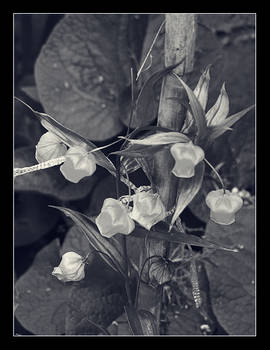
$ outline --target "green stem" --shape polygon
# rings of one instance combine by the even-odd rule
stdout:
[[[225,194],[226,188],[222,179],[215,168],[212,166],[210,162],[205,159],[207,158],[204,158],[204,160],[207,164],[214,172],[215,174],[218,178],[222,186],[224,194]]]

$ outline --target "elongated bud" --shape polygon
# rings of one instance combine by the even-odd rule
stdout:
[[[133,209],[131,213],[130,212],[130,217],[137,222],[142,226],[148,230],[157,223],[165,218],[166,214],[166,210],[158,194],[154,194],[150,192],[137,192],[133,197]]]
[[[55,267],[52,273],[55,277],[56,277],[61,281],[65,282],[74,281],[78,281],[82,280],[85,276],[85,270],[84,272],[85,264],[85,259],[81,256],[78,254],[74,252],[68,252],[63,255],[60,263],[59,266]]]
[[[133,220],[129,217],[127,208],[119,201],[115,199],[111,198],[107,198],[104,202],[100,213],[96,219],[96,224],[102,236],[109,238],[113,236],[118,233],[127,235],[131,233],[135,228],[135,224]]]
[[[221,190],[217,190],[209,192],[205,200],[207,205],[210,209],[210,218],[215,222],[222,225],[229,225],[235,222],[235,213],[243,206],[243,201],[241,197],[236,194],[226,190],[224,194],[224,189],[219,189]]]
[[[189,178],[194,176],[195,171],[194,169],[197,164],[204,159],[204,151],[200,147],[195,145],[191,142],[186,143],[177,143],[170,147],[170,151],[172,155],[175,160],[175,164],[172,170],[172,172],[175,176],[183,178]]]
[[[69,181],[74,183],[78,183],[81,179],[87,176],[91,176],[95,172],[96,168],[96,161],[94,155],[91,153],[89,153],[81,147],[77,146],[73,146],[75,147],[70,147],[66,154],[66,159],[64,163],[60,168],[60,170],[64,177]]]

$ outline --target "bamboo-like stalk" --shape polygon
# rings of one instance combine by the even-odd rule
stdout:
[[[174,72],[179,75],[185,80],[188,74],[192,72],[193,68],[195,46],[196,34],[196,15],[193,14],[171,13],[165,15],[165,66],[167,67],[183,60],[181,64],[174,69]],[[183,88],[176,87],[172,77],[168,75],[163,79],[160,98],[158,116],[158,126],[165,127],[175,131],[180,131],[186,115],[186,110],[180,102],[185,93]],[[156,187],[168,212],[175,204],[177,192],[178,180],[171,172],[173,165],[173,158],[169,157],[167,151],[160,151],[154,157],[154,180]],[[166,256],[168,246],[166,242],[149,241],[149,252],[150,256],[156,254]],[[156,309],[156,316],[159,323],[160,316],[160,303]]]

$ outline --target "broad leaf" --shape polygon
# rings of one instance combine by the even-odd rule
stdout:
[[[211,302],[214,313],[218,321],[225,330],[231,335],[255,335],[255,214],[255,209],[252,205],[241,209],[236,215],[236,221],[233,225],[224,226],[209,222],[206,228],[205,238],[218,240],[222,244],[231,245],[239,249],[238,253],[233,254],[225,252],[216,251],[211,254],[205,265],[209,281],[209,285]]]
[[[70,217],[73,221],[82,231],[88,238],[89,243],[91,244],[94,249],[100,252],[100,257],[110,266],[116,271],[120,273],[125,277],[124,264],[124,259],[121,250],[121,248],[117,240],[112,238],[108,239],[102,236],[98,230],[95,224],[93,218],[92,220],[87,216],[71,209],[57,206],[51,206],[63,212],[66,216]]]
[[[53,240],[50,244],[46,246],[37,254],[33,263],[29,269],[18,279],[15,285],[15,300],[18,305],[16,309],[15,316],[24,328],[37,335],[59,335],[65,333],[65,317],[71,284],[66,284],[62,283],[55,278],[51,274],[53,267],[58,265],[60,261],[59,252],[59,244],[57,244],[57,240]]]
[[[126,71],[122,69],[129,66],[130,58],[127,54],[127,40],[126,35],[128,22],[127,21],[128,15],[124,14],[73,14],[66,16],[56,25],[40,53],[35,65],[35,77],[40,99],[47,113],[57,116],[59,121],[84,136],[96,141],[110,138],[118,134],[122,130],[123,126],[119,119],[119,107],[117,102],[120,92],[127,84]]]
[[[184,178],[180,178],[178,183],[177,198],[176,208],[171,221],[171,226],[173,226],[178,217],[189,204],[196,195],[200,189],[201,187],[204,175],[205,166],[204,162],[200,162],[195,168],[195,173],[193,177],[185,179]]]
[[[54,213],[52,209],[48,207],[48,205],[56,202],[52,197],[42,195],[38,193],[24,191],[15,193],[14,210],[14,242],[16,247],[28,245],[40,240],[43,236],[51,231],[56,225],[60,218],[58,213]]]
[[[61,282],[55,277],[51,275],[53,268],[59,264],[60,260],[59,251],[60,247],[56,240],[55,240],[38,252],[34,261],[30,268],[17,281],[15,287],[15,301],[17,306],[15,316],[24,328],[36,335],[97,334],[100,332],[94,325],[86,320],[88,319],[104,327],[106,327],[123,312],[123,306],[126,301],[123,282],[121,278],[100,259],[98,257],[85,266],[86,275],[84,280],[77,282],[69,282],[65,283]],[[82,237],[81,233],[77,238]]]
[[[65,317],[65,334],[70,335],[92,335],[100,333],[100,328],[93,324],[97,324],[103,328],[107,328],[114,319],[122,314],[124,304],[126,301],[124,287],[123,283],[114,276],[111,275],[109,280],[104,271],[104,266],[93,263],[88,271],[88,277],[80,283],[79,288],[74,285],[71,289],[69,295],[69,301]]]

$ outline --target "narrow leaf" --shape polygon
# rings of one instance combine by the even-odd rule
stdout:
[[[223,122],[227,116],[229,112],[229,100],[225,87],[225,82],[220,90],[220,94],[216,102],[212,107],[206,114],[206,117],[207,125],[217,125]]]
[[[153,154],[161,150],[164,146],[160,145],[153,145],[155,146],[145,145],[134,144],[121,151],[112,152],[111,154],[115,154],[123,156],[131,157],[135,158],[148,157],[152,157]]]
[[[110,240],[102,236],[99,232],[94,222],[94,219],[76,211],[66,208],[58,206],[50,206],[63,212],[66,216],[71,218],[75,224],[79,227],[86,236],[89,242],[96,251],[101,252],[100,257],[109,265],[116,271],[121,273],[125,277],[124,266],[124,260],[123,256],[121,252],[120,246],[117,240],[111,238]]]
[[[140,320],[138,314],[136,310],[133,306],[129,305],[131,306],[124,306],[130,328],[133,335],[144,335]]]
[[[193,92],[194,92],[194,94],[197,98],[201,105],[204,111],[205,111],[206,106],[208,98],[208,93],[210,78],[209,70],[211,65],[208,65],[204,72],[202,74]]]
[[[78,146],[82,147],[88,151],[94,150],[98,147],[94,144],[77,133],[65,127],[60,123],[52,117],[47,114],[38,112],[21,100],[15,97],[19,101],[22,103],[32,111],[34,115],[38,117],[41,123],[44,128],[58,136],[62,141],[64,143],[70,147],[73,146]],[[95,157],[97,164],[105,168],[112,174],[115,176],[116,171],[114,166],[112,162],[106,157],[102,151],[96,151],[92,153]]]
[[[193,92],[185,83],[179,76],[173,73],[173,77],[174,75],[181,83],[185,89],[188,96],[191,109],[193,117],[195,121],[197,128],[197,139],[199,139],[205,134],[206,130],[206,123],[205,114],[200,102]]]
[[[150,124],[157,116],[157,109],[158,105],[155,99],[154,87],[159,80],[165,76],[180,64],[182,63],[180,62],[177,63],[154,73],[145,83],[140,91],[136,101],[134,112],[132,118],[132,127],[139,127]]]
[[[203,179],[205,167],[204,162],[200,162],[195,168],[195,173],[193,177],[189,178],[180,178],[178,183],[177,200],[176,208],[173,216],[171,222],[171,227],[173,226],[176,220],[179,216],[192,200],[198,192],[201,186]]]
[[[210,135],[209,137],[211,141],[212,141],[223,134],[225,132],[228,130],[232,130],[231,129],[230,127],[239,120],[248,112],[253,108],[254,108],[254,105],[251,106],[239,112],[228,117],[221,123],[210,128]]]
[[[141,310],[138,311],[138,315],[144,335],[159,335],[158,329],[155,317],[154,316],[152,313],[146,310],[141,309]]]
[[[237,249],[232,249],[229,247],[222,246],[212,241],[206,240],[191,234],[183,233],[172,228],[170,232],[158,228],[157,231],[149,231],[141,227],[137,226],[132,234],[132,236],[145,239],[145,237],[153,239],[171,242],[184,244],[188,244],[192,246],[195,246],[209,248],[219,249],[232,252],[237,252]]]
[[[162,132],[154,134],[153,134],[142,139],[128,139],[128,140],[131,144],[146,145],[152,146],[153,145],[164,145],[172,143],[184,142],[188,142],[191,140],[187,136],[181,133],[172,131],[170,132]]]

